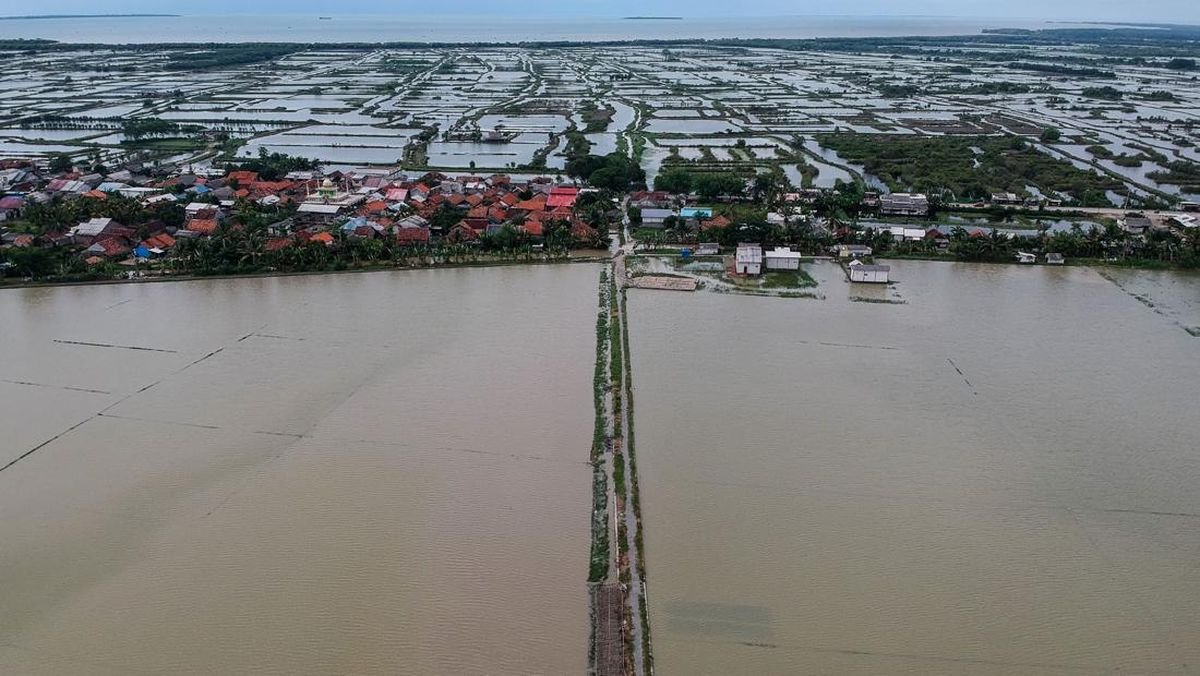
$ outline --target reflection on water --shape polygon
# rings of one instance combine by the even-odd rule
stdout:
[[[588,618],[586,594],[592,373],[597,267],[574,265],[12,290],[0,292],[0,466],[45,443],[0,475],[0,674],[257,673],[579,673],[585,668]]]
[[[1090,269],[889,261],[904,304],[854,302],[852,285],[814,268],[824,300],[630,291],[630,331],[637,410],[637,437],[656,666],[661,673],[976,674],[1180,673],[1200,662],[1200,510],[1197,400],[1200,341]]]

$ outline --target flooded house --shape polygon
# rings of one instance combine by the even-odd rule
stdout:
[[[771,250],[766,252],[763,256],[767,270],[799,270],[800,266],[801,255],[798,251],[793,251],[788,247],[776,247]]]
[[[886,284],[890,282],[890,266],[884,265],[874,265],[862,263],[862,261],[856,260],[850,263],[848,267],[849,273],[849,278],[852,283],[865,283]]]
[[[756,276],[762,274],[763,252],[761,245],[757,244],[739,243],[735,256],[735,266],[734,270],[736,274]]]

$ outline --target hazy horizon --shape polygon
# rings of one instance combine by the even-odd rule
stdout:
[[[731,13],[728,4],[702,0],[660,0],[648,3],[631,0],[579,0],[568,5],[551,6],[535,11],[498,11],[471,7],[441,6],[436,12],[414,11],[377,0],[365,0],[350,7],[326,1],[298,0],[288,4],[283,12],[237,3],[216,2],[179,9],[150,0],[98,3],[79,0],[66,0],[30,8],[26,11],[0,14],[4,18],[35,15],[148,13],[193,16],[230,15],[376,15],[421,17],[440,16],[500,16],[516,18],[610,18],[628,16],[679,16],[687,18],[810,16],[897,18],[932,17],[1095,22],[1110,21],[1153,23],[1200,23],[1200,4],[1178,0],[1155,0],[1134,4],[1109,0],[1090,2],[1075,0],[1053,4],[1052,8],[1037,0],[1015,0],[1002,8],[991,2],[939,0],[912,0],[900,11],[888,0],[866,0],[858,5],[859,12],[846,12],[842,5],[835,12],[823,3],[764,0],[747,9]]]

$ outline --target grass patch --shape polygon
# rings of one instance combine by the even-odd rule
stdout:
[[[760,287],[764,289],[798,289],[817,287],[817,283],[804,269],[794,271],[777,271],[767,272],[763,277]]]

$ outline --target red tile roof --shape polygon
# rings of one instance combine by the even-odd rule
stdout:
[[[235,171],[231,172],[225,177],[227,181],[235,181],[240,185],[251,185],[259,180],[257,172],[241,170],[243,171]]]
[[[190,221],[185,225],[186,229],[202,234],[210,235],[215,232],[219,225],[217,219],[203,219],[197,218]]]
[[[485,232],[489,224],[486,219],[474,218],[467,218],[460,222],[478,232]]]
[[[99,245],[103,250],[103,255],[111,257],[125,254],[130,251],[130,248],[119,240],[114,238],[106,238],[93,244],[93,246]]]
[[[573,207],[579,192],[577,188],[571,187],[554,187],[551,191],[546,203],[549,208],[553,208],[564,207],[569,208]]]
[[[171,248],[176,242],[175,238],[165,232],[146,239],[141,243],[148,248],[157,248],[165,250]]]
[[[396,242],[401,245],[412,244],[421,244],[430,242],[430,231],[426,228],[399,228],[396,232]]]
[[[541,199],[536,198],[519,202],[514,207],[518,209],[528,211],[543,211],[546,206],[546,202],[544,198]]]

